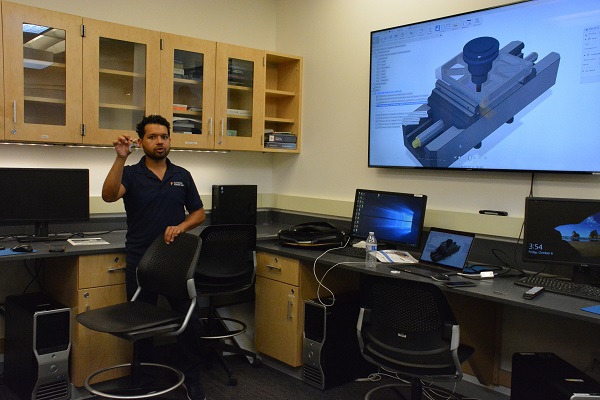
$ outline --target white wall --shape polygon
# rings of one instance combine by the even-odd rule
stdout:
[[[481,209],[507,210],[511,216],[523,216],[524,196],[529,193],[531,174],[517,173],[464,172],[369,169],[367,165],[369,54],[370,31],[506,3],[506,0],[427,0],[409,1],[387,0],[277,0],[277,47],[283,51],[304,56],[303,152],[298,158],[275,157],[273,186],[279,194],[351,200],[356,187],[423,193],[428,195],[428,209],[476,213]],[[600,198],[600,177],[566,175],[536,174],[534,192],[538,196]]]

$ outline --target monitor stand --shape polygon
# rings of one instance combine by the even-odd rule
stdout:
[[[65,241],[68,237],[56,234],[50,235],[48,222],[44,221],[40,221],[35,223],[35,229],[33,235],[17,237],[17,241],[21,243],[41,242],[56,241]]]

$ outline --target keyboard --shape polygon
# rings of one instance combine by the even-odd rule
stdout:
[[[594,301],[600,303],[600,287],[597,287],[586,284],[575,283],[558,279],[545,277],[533,276],[528,276],[515,281],[515,284],[520,286],[529,287],[541,286],[545,288],[546,291],[550,292]]]
[[[350,245],[342,248],[336,248],[329,251],[329,253],[345,256],[357,258],[361,258],[364,260],[366,257],[366,252],[365,248],[358,247],[354,247]]]

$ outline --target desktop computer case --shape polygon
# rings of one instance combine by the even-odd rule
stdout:
[[[256,225],[257,221],[257,185],[212,185],[212,199],[211,222],[214,225],[227,224],[245,224]]]
[[[512,360],[511,400],[530,400],[534,399],[555,400],[600,400],[600,384],[582,372],[553,353],[514,353]]]
[[[361,355],[357,335],[356,326],[359,310],[359,294],[354,295],[336,296],[334,305],[327,307],[320,303],[317,299],[305,300],[304,305],[303,364],[302,380],[306,383],[323,390],[366,376],[375,371],[376,367],[367,362]],[[322,301],[326,304],[331,304],[332,298],[326,298]]]
[[[33,293],[22,295],[5,297],[5,383],[23,400],[62,400],[71,398],[71,385],[69,377],[70,329],[70,308],[66,307],[39,293]]]

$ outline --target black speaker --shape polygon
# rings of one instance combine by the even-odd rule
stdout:
[[[39,293],[32,293],[23,295],[7,296],[5,302],[5,382],[22,400],[56,400],[71,399],[71,386],[69,376],[70,331],[70,308],[66,307]]]
[[[257,185],[212,185],[212,201],[211,224],[215,225],[226,224],[245,224],[256,225],[257,219]]]
[[[511,400],[529,400],[533,399],[556,400],[600,400],[600,384],[570,364],[553,353],[514,353],[512,360],[511,393]]]
[[[368,363],[361,355],[358,342],[356,326],[359,310],[359,294],[353,295],[336,296],[334,306],[324,306],[331,303],[331,298],[322,299],[324,304],[315,299],[304,301],[303,366],[303,381],[322,390],[330,388],[353,380],[360,377],[366,377],[370,373],[375,371],[376,367]]]

